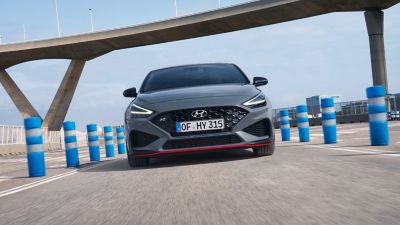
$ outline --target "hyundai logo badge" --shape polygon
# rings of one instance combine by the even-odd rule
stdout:
[[[207,111],[205,110],[196,110],[192,112],[191,115],[193,118],[202,118],[206,116],[207,116]]]

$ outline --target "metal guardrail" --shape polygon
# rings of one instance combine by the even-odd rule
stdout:
[[[25,145],[25,131],[23,126],[4,125],[0,125],[0,146],[11,145]],[[43,140],[45,144],[56,144],[65,150],[64,135],[64,130],[56,131],[48,131],[48,127],[43,127],[43,136],[44,140]],[[78,147],[87,147],[87,132],[76,131],[77,143]],[[101,129],[99,129],[99,139],[101,143],[104,139],[103,134]],[[115,127],[113,127],[114,137],[116,144],[116,138]]]
[[[88,147],[87,137],[87,133],[86,132],[76,131],[77,144],[78,148],[83,147]],[[63,140],[62,141],[63,149],[65,149],[65,144]],[[64,136],[64,135],[62,132],[62,140]]]
[[[0,156],[17,155],[24,154],[26,151],[25,130],[23,126],[4,125],[0,125]],[[44,151],[59,151],[65,149],[64,134],[64,130],[56,131],[48,131],[48,128],[43,128]],[[83,150],[88,147],[87,136],[87,132],[82,132],[77,130],[76,132],[77,142],[78,148]],[[104,139],[102,130],[99,126],[99,139],[101,146],[104,146]],[[114,143],[117,143],[116,135],[114,132]],[[112,131],[115,132],[115,126]]]
[[[8,145],[25,144],[25,131],[23,126],[22,126],[0,125],[0,145]],[[58,144],[63,142],[62,140],[62,136],[60,131],[48,131],[48,128],[43,128],[43,133],[44,143],[54,144]]]
[[[14,126],[4,125],[0,125],[0,145],[8,145],[19,144],[23,144],[25,143],[25,139],[24,128],[21,126]]]

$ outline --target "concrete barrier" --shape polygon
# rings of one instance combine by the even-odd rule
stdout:
[[[387,110],[385,100],[385,90],[383,86],[373,86],[366,89],[366,92],[368,100],[369,125],[370,131],[370,137],[371,145],[376,146],[383,146],[389,144],[389,132],[387,118]]]
[[[42,120],[38,117],[33,117],[24,119],[25,135],[26,139],[27,157],[29,176],[32,177],[41,177],[46,175],[45,160],[43,142]]]
[[[15,144],[11,145],[0,145],[0,156],[7,156],[22,155],[26,154],[26,145],[24,144]]]

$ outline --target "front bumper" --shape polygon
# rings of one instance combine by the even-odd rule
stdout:
[[[126,125],[128,153],[140,157],[153,157],[168,154],[176,154],[188,152],[209,151],[228,149],[241,149],[264,146],[268,145],[274,141],[274,130],[271,121],[272,121],[270,109],[265,107],[254,109],[242,108],[248,111],[247,115],[229,131],[223,131],[216,133],[193,134],[182,136],[177,136],[169,132],[152,122],[160,113],[153,115],[148,118],[131,118]],[[250,129],[252,125],[265,123],[265,134],[257,134],[257,126]]]
[[[224,150],[231,150],[242,149],[259,147],[268,146],[272,144],[273,140],[266,140],[258,143],[246,144],[227,145],[221,146],[217,146],[205,147],[197,148],[181,149],[177,149],[165,151],[134,151],[133,154],[137,157],[153,157],[165,155],[171,155],[188,153],[195,152],[215,151]]]

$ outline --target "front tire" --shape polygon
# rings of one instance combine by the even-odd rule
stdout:
[[[273,155],[275,147],[275,142],[271,142],[273,143],[270,143],[270,145],[258,147],[253,148],[253,152],[255,156],[259,157],[264,156],[268,156]]]
[[[128,154],[128,162],[130,166],[130,167],[134,168],[139,167],[144,167],[149,165],[149,158],[143,157],[137,158],[139,157],[135,157],[131,154]]]

